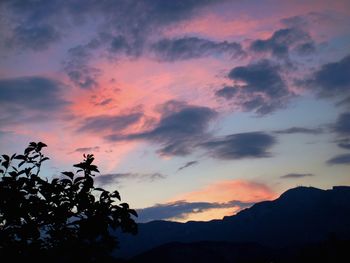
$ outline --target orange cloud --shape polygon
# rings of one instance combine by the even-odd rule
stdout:
[[[240,180],[226,180],[222,181],[216,182],[199,190],[187,193],[177,196],[170,201],[180,200],[184,200],[187,202],[207,202],[226,203],[234,200],[238,200],[242,202],[254,203],[266,200],[271,200],[276,198],[277,194],[265,184],[255,182]],[[220,219],[226,216],[234,215],[236,213],[241,209],[237,206],[231,206],[233,207],[215,208],[206,210],[202,212],[188,214],[185,218],[178,219],[174,218],[173,220],[182,222],[191,220],[200,221],[206,221],[214,219]]]
[[[261,183],[239,180],[224,180],[212,184],[202,189],[181,195],[176,200],[185,200],[188,202],[199,202],[204,201],[209,202],[219,202],[224,203],[233,200],[238,200],[244,202],[258,202],[264,200],[268,200],[274,198],[276,195],[269,187]]]

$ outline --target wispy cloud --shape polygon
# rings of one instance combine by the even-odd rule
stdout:
[[[191,166],[198,164],[198,161],[192,161],[188,162],[182,166],[178,168],[177,172],[178,171],[180,171]]]
[[[315,175],[311,173],[291,173],[281,176],[281,178],[286,179],[301,178],[313,176]]]
[[[128,180],[134,180],[152,182],[159,179],[164,179],[166,176],[160,173],[116,173],[112,174],[103,174],[97,177],[96,178],[97,183],[103,185],[113,184],[118,183],[121,181]]]
[[[226,55],[232,58],[237,57],[241,57],[244,55],[244,51],[239,43],[223,41],[224,42],[217,42],[205,39],[194,37],[182,37],[184,38],[172,39],[163,39],[152,45],[152,49],[155,53],[158,58],[162,60],[169,61],[183,60],[203,57],[210,56]]]
[[[66,86],[62,83],[53,79],[39,76],[32,76],[30,77],[20,77],[16,78],[0,79],[0,110],[2,113],[1,120],[4,124],[6,122],[35,121],[42,121],[57,115],[58,111],[63,111],[65,107],[69,105],[69,102],[63,98],[63,91]]]
[[[269,151],[276,142],[276,138],[269,134],[262,132],[249,132],[247,133],[243,133],[228,135],[223,138],[214,139],[206,142],[200,145],[202,147],[206,149],[212,157],[220,159],[232,159],[255,158],[264,158],[273,156]]]
[[[127,128],[127,127],[136,123],[142,118],[143,114],[141,113],[129,113],[131,114],[117,115],[102,115],[91,117],[84,119],[81,124],[77,131],[80,132],[95,132],[97,133],[102,131],[119,132]]]
[[[332,158],[327,161],[327,164],[332,165],[350,165],[350,154],[342,154],[338,155]]]
[[[321,128],[315,128],[297,127],[293,127],[289,128],[280,130],[273,131],[277,134],[310,134],[314,135],[321,134],[325,131]]]
[[[163,115],[157,125],[151,130],[139,133],[130,134],[123,136],[117,134],[106,136],[105,138],[110,141],[131,140],[148,140],[162,145],[162,148],[158,150],[159,154],[164,156],[181,155],[185,155],[190,154],[193,150],[193,146],[204,139],[208,137],[207,130],[210,122],[217,114],[215,111],[207,107],[203,107],[186,105],[179,108],[174,109],[174,111],[170,113],[168,111],[163,113]]]

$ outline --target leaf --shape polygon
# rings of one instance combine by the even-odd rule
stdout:
[[[121,206],[125,209],[129,209],[129,205],[126,203],[121,203],[120,206]]]
[[[40,152],[43,147],[47,147],[47,145],[41,142],[39,142],[36,147],[36,151],[39,152]]]
[[[81,168],[82,169],[86,169],[86,164],[84,163],[80,163],[78,164],[74,164],[73,167]]]
[[[72,182],[71,180],[65,179],[61,179],[60,181],[61,183],[70,185]]]
[[[2,154],[3,159],[5,159],[7,161],[11,160],[10,159],[10,157],[9,156],[4,154],[3,156]]]
[[[18,176],[25,173],[25,170],[22,170],[18,172]]]
[[[4,161],[2,164],[2,165],[6,170],[9,166],[9,161]]]
[[[19,174],[16,173],[18,172],[13,171],[9,172],[9,175],[13,177],[15,177]]]
[[[74,179],[74,184],[76,184],[82,180],[86,178],[84,177],[78,177]]]
[[[34,150],[34,147],[30,146],[28,146],[25,150],[24,152],[26,156],[27,155],[32,151]]]
[[[111,195],[111,197],[118,198],[116,199],[121,200],[121,198],[119,193],[116,189]]]
[[[135,217],[139,217],[138,216],[137,212],[133,209],[129,209],[129,213],[135,216]]]
[[[50,159],[51,158],[45,157],[40,161],[43,162]]]
[[[54,178],[53,180],[52,178],[52,184],[58,184],[56,183],[60,180],[58,178]]]
[[[26,156],[22,155],[18,155],[14,157],[14,159],[19,160],[26,160]]]
[[[96,165],[90,165],[90,170],[96,172],[100,173],[99,172],[99,171]]]
[[[62,172],[62,174],[68,177],[69,177],[72,181],[74,177],[74,173],[72,172]]]

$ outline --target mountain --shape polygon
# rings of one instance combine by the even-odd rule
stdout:
[[[277,200],[261,202],[232,216],[225,217],[221,220],[214,220],[207,222],[198,222],[192,221],[185,223],[162,221],[155,221],[139,225],[139,233],[135,236],[117,234],[120,240],[120,249],[116,251],[115,256],[129,258],[150,250],[157,250],[160,245],[162,250],[166,249],[174,249],[174,243],[177,247],[185,246],[192,251],[198,249],[203,245],[202,241],[213,242],[215,248],[219,245],[220,249],[226,249],[229,243],[233,250],[237,245],[241,246],[249,244],[250,249],[259,250],[262,246],[276,250],[325,242],[331,237],[340,240],[350,240],[350,186],[336,186],[331,189],[325,190],[309,187],[299,187],[285,191]],[[261,253],[271,254],[269,250],[263,249]],[[172,247],[167,243],[173,243]]]
[[[210,241],[202,241],[190,243],[173,242],[165,244],[138,255],[125,262],[132,263],[146,263],[150,262],[155,263],[191,263],[195,262],[208,263],[272,263],[308,263],[312,262],[323,263],[339,263],[343,262],[345,263],[350,261],[349,253],[350,241],[338,240],[334,240],[330,239],[325,241],[311,244],[307,244],[295,246],[289,246],[281,248],[273,248],[251,243],[242,243]]]

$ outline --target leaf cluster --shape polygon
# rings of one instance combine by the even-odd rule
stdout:
[[[128,203],[120,203],[121,199],[118,191],[111,192],[94,186],[94,177],[99,171],[97,166],[93,164],[94,156],[90,154],[84,156],[83,161],[74,165],[75,171],[62,172],[62,177],[50,180],[40,176],[40,170],[43,162],[50,159],[43,154],[42,149],[47,146],[41,142],[31,142],[22,155],[13,154],[12,156],[2,155],[0,159],[0,256],[15,255],[20,259],[24,259],[29,256],[34,256],[55,262],[77,262],[76,260],[87,262],[101,262],[117,245],[116,237],[110,233],[119,228],[124,232],[137,234],[137,225],[132,217],[138,216],[135,210],[129,208]]]

